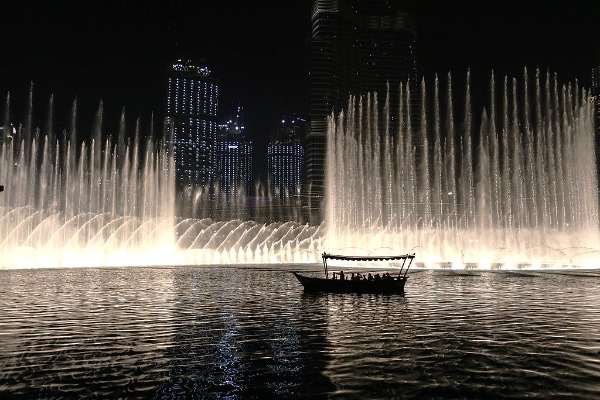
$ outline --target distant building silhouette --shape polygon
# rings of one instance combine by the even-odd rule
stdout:
[[[304,180],[304,147],[301,141],[306,127],[306,119],[297,117],[289,118],[283,117],[281,122],[272,134],[271,139],[268,145],[268,184],[271,197],[280,201],[300,198],[302,184]]]
[[[216,142],[217,136],[218,90],[218,81],[213,77],[209,68],[205,63],[194,64],[191,60],[179,60],[173,63],[168,71],[165,122],[167,135],[171,140],[175,165],[175,172],[176,184],[181,188],[208,184],[213,182],[216,176],[217,164]]]
[[[323,200],[325,180],[326,118],[333,112],[337,113],[346,105],[350,95],[362,95],[377,91],[382,106],[387,84],[390,89],[390,109],[397,107],[400,82],[409,82],[414,89],[417,85],[416,25],[413,0],[313,0],[311,14],[312,30],[310,48],[310,74],[311,78],[310,111],[310,126],[306,142],[307,149],[306,168],[307,173],[306,196],[313,205],[320,204]],[[413,90],[411,101],[413,105],[417,105],[416,90]],[[410,111],[416,121],[417,114],[415,107]],[[395,121],[391,121],[393,130]]]
[[[245,196],[250,196],[252,187],[252,179],[253,175],[252,162],[252,153],[253,147],[251,142],[245,136],[243,120],[243,107],[237,107],[234,114],[226,123],[219,125],[219,130],[217,142],[218,166],[218,172],[220,192],[225,195],[227,200]]]

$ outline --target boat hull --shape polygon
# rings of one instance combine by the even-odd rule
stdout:
[[[393,279],[371,280],[349,280],[329,279],[305,276],[294,272],[293,273],[303,286],[305,292],[345,293],[373,293],[396,294],[400,294],[404,293],[404,288],[407,277],[402,277]]]

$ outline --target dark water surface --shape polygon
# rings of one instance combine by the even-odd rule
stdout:
[[[209,399],[332,398],[380,399],[401,398],[600,398],[600,272],[482,272],[478,273],[431,271],[412,273],[404,295],[305,295],[286,265],[272,268],[196,267],[33,270],[0,271],[0,398],[205,398]]]

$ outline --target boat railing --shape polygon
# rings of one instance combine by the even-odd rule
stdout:
[[[402,265],[398,273],[398,279],[402,278],[402,273],[404,272],[403,278],[405,278],[415,256],[415,253],[409,254],[386,256],[362,256],[340,255],[332,254],[323,252],[322,257],[324,266],[325,276],[328,279],[328,267],[327,260],[335,260],[359,262],[393,261],[402,261]]]

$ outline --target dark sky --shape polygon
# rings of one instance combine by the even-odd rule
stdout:
[[[11,120],[23,121],[30,82],[34,82],[34,119],[45,120],[46,104],[51,93],[55,96],[55,125],[62,126],[68,118],[72,101],[77,95],[79,130],[86,131],[101,98],[105,108],[105,131],[116,130],[121,108],[125,107],[130,131],[136,118],[140,118],[143,127],[148,126],[152,110],[158,125],[162,114],[166,67],[177,57],[206,60],[220,80],[222,116],[226,118],[233,102],[245,106],[247,131],[259,145],[265,142],[272,126],[284,113],[308,114],[308,39],[310,35],[310,0],[284,0],[263,2],[244,0],[164,0],[124,0],[120,1],[78,0],[3,0],[0,4],[0,13],[3,17],[0,68],[0,91],[11,93]],[[418,52],[419,72],[429,79],[436,72],[463,76],[470,66],[474,77],[488,76],[492,68],[499,74],[520,75],[524,66],[557,72],[562,81],[577,79],[587,86],[597,47],[600,18],[600,0],[496,0],[451,0],[447,1],[417,0]]]

